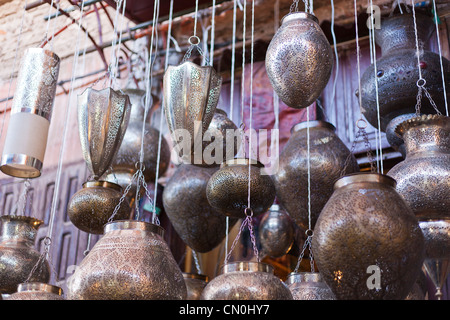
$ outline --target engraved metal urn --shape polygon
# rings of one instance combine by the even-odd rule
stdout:
[[[318,98],[329,81],[334,61],[333,53],[330,44],[318,23],[318,19],[314,15],[304,12],[292,12],[283,17],[281,21],[281,26],[276,33],[270,43],[266,53],[265,65],[268,76],[274,90],[283,102],[290,107],[295,108],[305,108],[312,104]]]
[[[58,77],[60,64],[60,58],[51,51],[40,48],[29,48],[24,53],[18,75],[11,112],[0,165],[0,170],[7,175],[22,178],[35,178],[40,176],[45,154]]]
[[[84,183],[82,189],[79,190],[70,198],[67,209],[67,213],[69,218],[75,227],[85,232],[93,234],[103,234],[104,227],[108,222],[110,218],[113,220],[122,220],[130,218],[131,210],[129,205],[127,199],[124,199],[122,204],[118,205],[123,193],[122,187],[120,185],[106,181],[89,181]],[[113,217],[114,209],[119,205],[117,212]]]
[[[250,199],[253,216],[257,216],[267,211],[273,203],[275,198],[275,188],[271,177],[265,172],[263,164],[256,160],[244,158],[236,158],[225,162],[221,165],[220,169],[213,174],[207,183],[206,194],[209,204],[218,211],[227,216],[238,218],[246,218],[245,210],[248,205],[248,187],[250,179]]]
[[[264,263],[254,262],[241,262],[236,262],[228,263],[222,266],[221,274],[212,279],[203,290],[200,300],[292,300],[292,295],[288,288],[278,277],[274,275],[274,268],[270,265]]]
[[[438,219],[450,219],[450,118],[442,115],[423,115],[408,120],[397,126],[396,132],[401,136],[405,143],[406,155],[405,159],[389,170],[388,175],[397,181],[396,190],[405,200],[419,220]]]
[[[92,175],[92,180],[98,180],[110,167],[120,147],[128,125],[131,109],[131,103],[128,95],[122,94],[110,88],[107,88],[99,91],[88,87],[82,94],[78,96],[78,122],[79,134],[83,156],[88,168]]]
[[[132,178],[137,170],[137,164],[140,159],[140,155],[142,140],[142,130],[144,125],[144,131],[143,152],[144,156],[143,161],[144,168],[143,173],[145,182],[155,182],[158,159],[159,139],[160,131],[150,125],[150,121],[151,111],[147,112],[148,116],[144,124],[145,110],[144,101],[145,95],[145,91],[137,89],[126,89],[122,92],[130,97],[131,107],[129,122],[121,144],[116,156],[112,162],[112,171],[106,175],[105,180],[119,184],[124,189],[130,184],[132,184],[128,198],[130,205],[136,194],[136,181],[132,182]],[[170,164],[170,148],[165,138],[161,137],[160,153],[158,177],[163,176],[167,170]],[[153,107],[158,104],[157,96],[152,96]]]
[[[416,113],[406,113],[396,117],[389,122],[386,128],[386,139],[392,148],[397,151],[401,153],[402,157],[405,158],[406,156],[405,144],[402,137],[398,135],[395,131],[398,125],[407,120],[416,117]]]
[[[187,164],[181,164],[174,173],[167,183],[163,195],[163,203],[165,211],[173,227],[184,242],[195,251],[202,253],[210,251],[220,244],[226,235],[226,217],[220,212],[212,207],[209,203],[206,194],[206,190],[209,178],[219,169],[215,167],[205,168]],[[231,218],[229,222],[230,227],[234,225],[238,219]]]
[[[395,180],[385,175],[374,173],[358,173],[341,177],[335,184],[333,194],[323,209],[317,221],[312,242],[312,249],[317,266],[324,280],[339,300],[403,300],[408,295],[420,273],[424,259],[424,238],[417,219],[402,197],[395,191]]]
[[[417,82],[419,78],[419,69],[417,56],[413,14],[409,13],[404,13],[381,19],[381,28],[374,30],[376,44],[381,47],[381,57],[376,60],[377,69],[375,74],[373,63],[366,69],[361,78],[362,105],[361,109],[364,116],[371,125],[378,129],[377,89],[378,89],[378,96],[381,131],[385,132],[389,122],[399,115],[415,112],[415,108],[418,91]],[[429,51],[429,39],[435,29],[433,18],[418,11],[416,15],[418,42],[420,46],[420,65],[422,77],[426,80],[425,87],[441,112],[444,112],[444,94],[439,54]],[[445,86],[450,88],[450,61],[442,58]],[[431,113],[435,112],[428,98],[424,96],[422,100],[421,113]],[[447,101],[450,96],[447,92]],[[375,85],[375,78],[377,82],[377,87]]]
[[[310,198],[311,208],[311,228],[313,228],[321,211],[333,192],[333,186],[336,180],[343,174],[358,172],[359,168],[357,161],[350,151],[335,132],[335,128],[331,123],[320,120],[309,121],[310,157],[310,180],[311,194]],[[280,154],[278,171],[273,176],[277,198],[280,203],[299,227],[309,229],[308,197],[308,122],[301,122],[292,127],[291,136]]]
[[[269,211],[265,213],[260,222],[258,235],[261,248],[261,255],[266,255],[275,258],[283,257],[291,248],[294,242],[295,231],[293,222],[287,213],[282,210],[279,205],[275,204],[270,207]]]
[[[328,286],[322,279],[320,273],[316,272],[293,272],[288,275],[286,284],[291,292],[294,300],[336,300],[334,294]]]
[[[65,300],[63,295],[63,291],[60,287],[44,283],[34,282],[24,283],[18,285],[17,292],[16,292],[8,296],[7,300]]]
[[[5,294],[10,294],[17,291],[18,285],[27,281],[47,283],[50,279],[50,266],[47,260],[40,260],[41,253],[35,249],[35,243],[37,231],[43,221],[31,217],[23,216],[6,215],[1,217],[2,227],[0,247],[0,293]],[[31,272],[36,265],[36,269],[30,277]]]
[[[168,66],[163,79],[163,105],[165,117],[174,142],[174,146],[179,152],[179,147],[190,148],[194,146],[194,140],[202,137],[208,128],[212,119],[219,99],[222,82],[221,76],[210,66],[200,66],[190,61],[186,61],[177,66]],[[178,144],[180,134],[184,136],[182,144]],[[190,155],[190,151],[185,154]]]
[[[190,273],[183,273],[184,280],[186,285],[187,293],[186,300],[200,300],[201,293],[202,293],[204,288],[207,284],[208,282],[208,278],[206,275]]]
[[[169,248],[163,237],[164,229],[157,225],[141,221],[123,220],[109,223],[105,226],[104,234],[78,266],[73,274],[67,281],[66,296],[68,300],[182,300],[186,298],[187,292],[182,273]]]

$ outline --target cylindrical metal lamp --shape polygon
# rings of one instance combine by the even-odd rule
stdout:
[[[17,88],[15,92],[11,113],[0,166],[2,172],[13,177],[26,178],[40,177],[44,158],[57,83],[60,63],[60,58],[51,51],[40,48],[31,48],[26,50],[20,66],[17,82]]]

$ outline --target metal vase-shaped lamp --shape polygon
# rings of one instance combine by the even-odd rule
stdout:
[[[191,154],[191,149],[194,145],[194,140],[197,138],[201,146],[203,135],[208,128],[212,120],[219,99],[222,79],[211,66],[201,66],[189,61],[187,61],[177,66],[169,66],[164,74],[163,83],[163,96],[164,94],[163,106],[166,119],[176,150],[180,152],[179,147],[190,149],[183,153],[189,161]],[[180,134],[183,135],[183,142],[178,144]]]
[[[200,300],[292,300],[292,295],[289,289],[278,277],[274,275],[274,268],[270,265],[258,262],[241,262],[236,262],[228,263],[222,266],[221,274],[211,280],[203,290]]]
[[[157,225],[141,221],[123,220],[109,223],[105,226],[104,234],[80,264],[73,275],[67,281],[67,299],[72,300],[182,300],[186,298],[187,292],[182,273],[169,248],[163,237],[164,229]]]
[[[0,248],[0,293],[9,294],[16,292],[18,285],[27,281],[47,283],[50,279],[50,266],[47,260],[43,260],[37,267],[29,279],[28,278],[31,272],[38,262],[41,256],[40,252],[35,249],[35,243],[37,231],[43,221],[31,217],[6,215],[1,217],[2,225]]]
[[[13,177],[26,178],[35,178],[40,176],[43,164],[56,89],[60,63],[59,57],[51,51],[38,48],[27,49],[22,60],[17,81],[17,88],[14,94],[14,98],[0,166],[2,172]]]
[[[23,283],[18,285],[17,291],[9,296],[6,300],[65,300],[63,295],[63,291],[60,287],[44,283],[34,282],[29,283]]]
[[[183,273],[183,275],[187,290],[187,295],[186,300],[200,300],[200,296],[208,282],[208,278],[206,275],[190,273]]]
[[[267,50],[265,62],[267,73],[274,90],[283,102],[290,107],[295,108],[305,108],[312,104],[320,95],[327,84],[331,75],[333,64],[333,53],[330,44],[318,23],[318,19],[314,15],[304,12],[292,12],[283,17],[280,27],[271,41]]]
[[[316,272],[293,272],[287,277],[286,283],[292,294],[294,300],[336,300],[336,299],[333,293],[326,283],[322,279],[320,273]]]
[[[83,188],[75,193],[70,200],[68,206],[69,217],[74,225],[81,230],[91,233],[98,234],[103,233],[103,227],[112,215],[122,195],[122,187],[112,182],[99,180],[110,167],[119,149],[129,122],[131,104],[128,96],[108,88],[98,91],[88,87],[78,98],[78,119],[79,133],[83,155],[91,175],[91,180],[83,184]],[[130,210],[129,203],[121,204],[119,215],[115,215],[115,219],[126,219]]]

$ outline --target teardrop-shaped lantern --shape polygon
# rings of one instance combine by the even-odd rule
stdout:
[[[226,218],[223,214],[212,207],[208,202],[206,191],[207,184],[210,178],[218,169],[213,167],[209,168],[204,168],[187,164],[181,164],[166,184],[163,195],[163,202],[165,211],[170,221],[177,233],[185,243],[195,251],[202,253],[210,251],[220,244],[226,235]],[[232,218],[229,222],[230,227],[234,225],[238,219]]]
[[[333,293],[326,283],[322,279],[320,273],[316,272],[293,272],[287,277],[286,283],[292,294],[294,300],[335,300],[335,297]]]
[[[190,149],[194,144],[194,140],[199,139],[201,145],[201,138],[209,126],[213,117],[219,98],[222,83],[222,79],[211,66],[201,66],[189,61],[187,61],[177,66],[168,66],[163,79],[163,105],[166,121],[177,149],[179,136],[183,135],[183,146]],[[186,155],[190,156],[190,151]]]
[[[183,275],[187,290],[187,295],[186,300],[200,300],[200,296],[208,282],[208,278],[206,275],[190,273],[183,273]]]
[[[78,123],[82,152],[86,163],[94,179],[97,180],[109,169],[119,149],[129,122],[131,103],[128,96],[109,88],[104,89],[99,91],[88,87],[82,94],[78,96]]]
[[[26,50],[22,59],[17,81],[11,113],[0,165],[0,170],[7,175],[20,178],[34,178],[40,176],[43,164],[56,89],[59,71],[60,59],[56,54],[51,51],[39,48],[31,48]]]
[[[261,245],[261,254],[269,256],[273,258],[278,258],[284,256],[291,248],[294,242],[295,231],[293,222],[287,213],[282,210],[279,205],[275,204],[270,207],[269,211],[265,213],[260,222],[259,227],[259,241]]]
[[[200,300],[292,300],[292,295],[288,288],[278,277],[273,274],[274,268],[270,265],[264,263],[254,262],[242,262],[236,262],[228,263],[222,266],[221,274],[211,280],[203,290]]]
[[[265,65],[268,76],[274,90],[283,102],[290,107],[295,108],[305,108],[311,105],[320,95],[327,84],[331,75],[333,64],[333,53],[329,42],[319,25],[318,20],[314,15],[304,12],[295,12],[285,15],[281,21],[281,26],[276,33],[270,43],[266,53]]]
[[[267,211],[273,203],[275,198],[275,188],[272,179],[266,172],[262,163],[253,159],[237,158],[224,162],[221,166],[221,168],[212,175],[207,184],[206,194],[209,204],[215,209],[227,216],[238,218],[245,218],[245,210],[248,205],[248,187],[250,178],[250,198],[251,208],[254,216],[257,216]]]
[[[18,285],[17,291],[9,296],[6,300],[65,300],[63,295],[63,291],[60,287],[44,283],[34,282],[29,283],[23,283]]]
[[[76,269],[74,274],[67,281],[67,299],[72,300],[182,300],[186,298],[186,286],[180,269],[163,237],[164,229],[157,225],[140,221],[123,220],[109,223],[105,226],[104,234]]]
[[[335,132],[335,128],[331,123],[320,120],[306,122],[301,122],[292,127],[291,136],[279,156],[279,168],[273,176],[277,198],[282,206],[295,222],[299,226],[305,230],[309,228],[309,217],[308,202],[311,206],[311,228],[313,228],[321,211],[333,192],[333,186],[336,180],[343,174],[348,174],[360,171],[356,159]],[[308,195],[308,127],[309,129],[310,153],[309,169],[311,191]]]
[[[405,299],[411,290],[421,270],[424,259],[424,238],[417,219],[403,199],[395,190],[395,180],[385,175],[374,173],[358,173],[345,176],[336,181],[333,194],[323,209],[317,221],[312,239],[312,249],[317,266],[323,278],[338,299],[362,300],[367,299],[376,300],[380,299],[397,300]]]

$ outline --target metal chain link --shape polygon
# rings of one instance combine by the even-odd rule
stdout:
[[[305,234],[307,234],[307,237],[305,241],[301,252],[298,259],[297,264],[294,270],[295,273],[298,273],[299,267],[300,269],[301,262],[303,259],[306,248],[308,248],[309,252],[310,264],[311,272],[315,272],[312,250],[312,244],[313,230],[309,229],[305,231]]]

